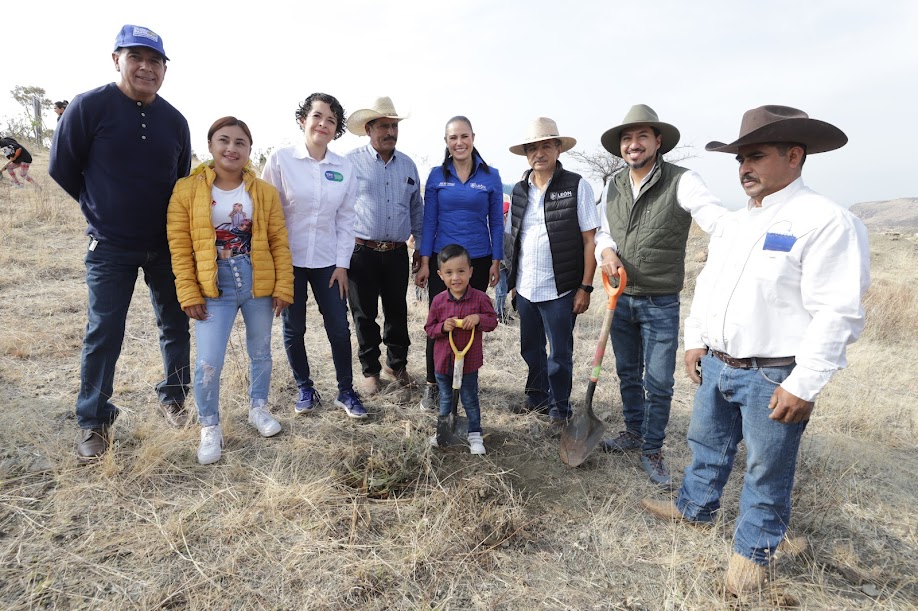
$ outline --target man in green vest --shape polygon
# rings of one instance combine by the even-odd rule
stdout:
[[[677,145],[681,134],[675,126],[659,121],[656,111],[640,103],[632,107],[621,124],[606,131],[601,138],[602,145],[613,155],[621,157],[627,166],[610,179],[604,200],[605,206],[600,229],[596,237],[595,253],[602,270],[611,277],[617,277],[619,268],[625,268],[629,283],[618,302],[612,323],[611,338],[620,383],[625,429],[615,438],[603,440],[602,449],[618,452],[640,451],[642,467],[654,483],[665,488],[671,487],[671,478],[662,450],[672,400],[678,341],[680,304],[679,293],[683,286],[686,242],[693,218],[703,230],[710,233],[725,210],[696,173],[665,161],[662,157]]]

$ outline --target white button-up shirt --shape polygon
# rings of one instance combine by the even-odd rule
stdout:
[[[559,295],[556,288],[553,261],[545,218],[544,196],[546,190],[539,190],[532,181],[532,174],[530,174],[527,205],[521,222],[517,290],[518,294],[532,302],[541,302],[553,300],[565,295],[571,291]],[[592,189],[588,182],[581,178],[578,188],[577,203],[578,223],[582,233],[599,227],[599,214],[595,203]],[[510,232],[510,223],[505,223],[505,231]]]
[[[688,170],[679,177],[676,192],[677,202],[682,209],[691,214],[693,219],[703,231],[710,233],[714,228],[718,219],[722,217],[727,211],[717,197],[712,194],[698,173]],[[600,202],[601,212],[601,225],[595,236],[595,258],[601,262],[601,253],[606,248],[611,248],[617,253],[617,246],[610,232],[608,217],[606,213],[606,204],[608,200],[608,188],[614,188],[611,179],[607,184]],[[653,174],[654,168],[637,184],[631,181],[632,191],[636,200],[641,189]],[[626,168],[622,171],[631,171]]]
[[[853,214],[810,189],[799,178],[784,189],[765,198],[759,208],[751,202],[744,209],[729,213],[719,220],[711,238],[707,263],[698,278],[691,310],[685,325],[685,349],[708,347],[737,358],[796,356],[796,366],[781,387],[799,398],[813,401],[835,371],[846,366],[846,346],[856,340],[864,326],[863,296],[869,285],[869,249],[866,228]]]
[[[324,160],[318,161],[311,157],[304,143],[279,149],[270,154],[261,177],[278,188],[285,217],[293,266],[307,268],[322,268],[332,266],[348,269],[355,242],[355,213],[356,177],[348,160],[327,149]]]

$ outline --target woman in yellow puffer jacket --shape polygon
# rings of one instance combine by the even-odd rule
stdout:
[[[202,428],[197,460],[203,465],[220,460],[223,440],[219,414],[219,387],[227,343],[238,311],[242,311],[246,329],[246,346],[250,361],[250,407],[248,421],[265,438],[279,433],[282,427],[267,410],[267,401],[272,367],[271,350],[272,321],[293,301],[293,269],[283,211],[277,190],[270,184],[258,178],[248,164],[252,143],[250,130],[245,123],[233,117],[224,117],[214,122],[208,133],[208,148],[214,159],[199,166],[187,177],[177,181],[167,212],[167,231],[179,302],[186,314],[195,321],[196,351],[194,382],[194,395]]]

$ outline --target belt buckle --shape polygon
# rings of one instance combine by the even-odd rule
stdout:
[[[380,252],[385,252],[393,249],[394,247],[392,242],[377,242],[377,246],[376,250]]]

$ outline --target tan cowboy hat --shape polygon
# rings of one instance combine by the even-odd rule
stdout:
[[[661,134],[661,146],[658,152],[659,156],[665,154],[672,150],[677,145],[680,138],[680,132],[675,126],[660,121],[656,112],[650,107],[644,104],[638,104],[631,107],[621,124],[606,131],[601,137],[601,145],[614,156],[621,157],[621,132],[628,128],[640,125],[649,125],[658,129]]]
[[[773,143],[797,143],[805,145],[807,154],[826,152],[840,148],[848,142],[847,136],[838,128],[828,123],[810,118],[805,112],[791,107],[778,105],[766,105],[747,111],[743,116],[738,139],[730,144],[713,141],[704,146],[707,151],[737,153],[739,147],[750,144]]]
[[[365,125],[369,122],[383,117],[395,119],[399,121],[409,118],[406,116],[400,116],[396,111],[390,97],[379,97],[374,102],[371,108],[365,109],[360,109],[352,113],[347,121],[347,129],[353,134],[359,136],[366,136]]]
[[[524,145],[547,140],[556,139],[561,141],[560,152],[565,152],[576,146],[576,138],[560,136],[556,122],[550,118],[540,117],[531,122],[528,127],[526,139],[520,144],[509,147],[509,151],[514,154],[525,156],[526,153],[524,149]]]

